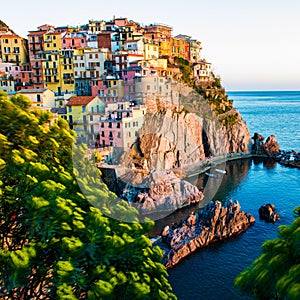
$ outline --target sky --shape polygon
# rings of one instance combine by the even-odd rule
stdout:
[[[173,27],[173,35],[182,34],[190,35],[202,42],[202,49],[201,56],[211,63],[215,74],[220,76],[223,85],[227,91],[240,90],[300,90],[300,0],[294,0],[205,0],[175,0],[169,1],[157,0],[143,1],[117,0],[109,1],[95,0],[81,1],[55,0],[44,2],[32,0],[15,0],[1,3],[0,12],[0,19],[13,29],[18,35],[27,38],[28,31],[35,30],[39,26],[47,23],[55,26],[87,24],[89,20],[110,20],[114,17],[125,17],[145,25],[153,23],[163,23]]]

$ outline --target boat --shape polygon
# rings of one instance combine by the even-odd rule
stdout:
[[[223,174],[227,174],[227,171],[226,170],[216,169],[214,170],[217,172]]]
[[[208,173],[206,172],[205,174],[210,177],[214,178],[218,178],[218,175],[216,174]]]

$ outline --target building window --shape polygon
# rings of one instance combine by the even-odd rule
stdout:
[[[72,112],[72,106],[68,106],[68,111],[69,113]]]
[[[103,131],[101,131],[101,136],[104,137],[105,137],[105,132]]]
[[[82,112],[86,112],[86,106],[82,106]]]
[[[90,115],[90,121],[93,121],[93,115]]]

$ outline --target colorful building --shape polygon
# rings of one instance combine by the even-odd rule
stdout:
[[[15,34],[8,32],[7,33],[2,35],[0,38],[0,44],[1,50],[0,52],[2,56],[2,62],[7,63],[12,63],[18,65],[28,62],[29,60],[27,48],[28,48],[28,44],[27,40]]]
[[[7,93],[11,93],[15,92],[15,82],[13,76],[7,76],[4,72],[0,72],[0,90],[1,90]]]
[[[54,26],[48,25],[43,25],[37,28],[39,29],[35,31],[30,31],[28,35],[29,51],[30,67],[31,65],[32,74],[33,88],[35,89],[44,88],[43,68],[42,64],[44,47],[44,34],[49,31],[54,31]]]
[[[112,146],[123,149],[127,151],[136,140],[138,136],[138,130],[142,127],[144,119],[144,115],[146,114],[146,106],[134,106],[129,102],[119,102],[117,103],[107,104],[105,111],[105,117],[102,117],[101,120],[99,134],[99,144],[103,147],[108,146]]]
[[[144,29],[144,35],[147,39],[148,38],[159,41],[166,41],[170,40],[172,31],[172,27],[162,24],[153,24],[146,26]]]
[[[105,109],[105,105],[98,96],[72,96],[68,102],[66,106],[67,110],[68,121],[71,129],[74,129],[77,134],[78,142],[82,142],[87,144],[91,144],[96,138],[98,133],[99,119],[103,114]]]
[[[172,56],[174,57],[178,57],[183,58],[187,60],[189,60],[190,55],[189,54],[189,43],[184,37],[180,36],[176,37],[171,37]]]
[[[104,72],[104,63],[106,60],[108,54],[107,50],[102,49],[98,49],[82,48],[83,49],[78,49],[74,51],[74,73],[76,84],[75,90],[77,95],[92,95],[92,79],[100,78],[100,77]]]
[[[78,49],[87,47],[87,43],[88,35],[86,32],[64,32],[61,38],[62,40],[62,49]]]
[[[21,94],[25,96],[31,100],[33,106],[44,108],[50,108],[48,109],[55,107],[55,99],[54,92],[49,89],[22,89],[17,92],[17,94]]]
[[[144,40],[144,59],[152,59],[156,58],[156,60],[159,56],[159,47],[157,43],[154,43],[149,40]]]

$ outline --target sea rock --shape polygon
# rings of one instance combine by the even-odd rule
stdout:
[[[254,136],[252,137],[253,143],[251,151],[254,155],[255,154],[259,155],[264,154],[264,150],[263,143],[264,137],[258,133],[254,133]]]
[[[212,243],[226,239],[241,233],[247,229],[250,225],[254,224],[255,220],[253,216],[240,210],[240,204],[236,201],[229,200],[223,205],[218,201],[208,203],[202,210],[183,219],[181,221],[177,226],[168,227],[163,230],[163,239],[157,239],[159,242],[153,244],[160,246],[164,253],[163,259],[163,263],[167,268],[171,268],[177,264],[182,259],[198,249],[205,247]]]
[[[268,137],[266,141],[263,145],[265,152],[269,153],[270,154],[276,154],[280,152],[280,148],[275,136],[273,135],[272,135]]]
[[[254,133],[254,136],[251,138],[255,141],[263,141],[264,139],[264,137],[258,133]]]
[[[270,222],[274,223],[281,217],[275,211],[275,206],[272,204],[265,204],[267,205],[262,205],[259,209],[259,215],[260,219],[267,221],[265,222]]]

